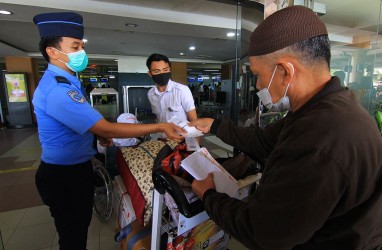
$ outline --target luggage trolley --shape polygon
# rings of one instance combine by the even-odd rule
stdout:
[[[153,170],[153,182],[154,186],[153,195],[153,210],[152,227],[151,250],[159,250],[161,245],[161,237],[162,233],[167,233],[176,237],[183,235],[195,229],[200,230],[204,232],[210,229],[212,230],[204,237],[200,237],[203,242],[198,242],[201,250],[210,247],[209,249],[225,249],[228,242],[228,235],[224,233],[221,229],[213,228],[208,223],[209,217],[204,209],[202,201],[199,199],[189,202],[185,194],[173,177],[162,169],[158,168],[158,169]],[[164,196],[166,192],[173,198],[179,211],[179,218],[177,224],[173,221],[163,219]],[[239,198],[242,199],[249,195],[251,185],[258,181],[262,175],[260,174],[249,176],[243,180],[239,180]],[[197,229],[197,226],[203,223],[207,223],[207,229],[203,228]],[[197,234],[202,232],[191,232]]]

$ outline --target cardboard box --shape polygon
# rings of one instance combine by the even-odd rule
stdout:
[[[224,248],[225,244],[226,244],[224,231],[217,226],[213,221],[209,219],[190,230],[181,235],[174,237],[169,236],[168,240],[167,249],[170,250],[192,250],[219,249]]]
[[[114,187],[114,210],[117,216],[120,228],[123,228],[131,222],[137,219],[132,205],[131,199],[128,193],[127,192],[122,179],[120,176],[115,176],[115,180],[113,181]]]

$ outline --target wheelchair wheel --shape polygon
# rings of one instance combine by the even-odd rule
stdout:
[[[113,209],[113,202],[112,198],[113,188],[112,180],[109,174],[102,163],[94,158],[93,162],[94,180],[95,187],[94,191],[94,195],[93,212],[100,218],[105,221],[106,221],[111,217]]]

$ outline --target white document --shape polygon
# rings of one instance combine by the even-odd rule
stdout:
[[[194,137],[186,137],[185,139],[187,151],[195,151],[201,148],[200,147],[200,146],[196,138]]]
[[[238,192],[239,186],[237,182],[219,163],[215,161],[206,148],[201,148],[196,151],[181,162],[182,167],[196,179],[201,180],[206,178],[208,174],[212,172],[214,175],[214,180],[217,192],[219,192],[228,194],[231,197],[238,197]]]
[[[168,122],[174,123],[175,124],[187,131],[187,133],[182,135],[185,137],[198,137],[203,136],[203,135],[202,131],[199,130],[194,127],[191,127],[187,125],[188,123],[188,121],[182,121],[176,116],[172,116],[170,120]]]

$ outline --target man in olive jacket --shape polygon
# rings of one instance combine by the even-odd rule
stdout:
[[[249,58],[252,73],[257,75],[257,85],[259,98],[268,109],[276,111],[289,111],[285,118],[264,128],[244,128],[238,127],[228,120],[200,119],[189,123],[206,133],[210,132],[215,134],[225,142],[236,147],[248,155],[254,155],[266,164],[257,190],[244,202],[216,192],[212,173],[204,180],[195,180],[192,184],[193,191],[203,200],[207,213],[225,231],[237,239],[250,249],[278,249],[376,249],[382,245],[382,140],[375,123],[366,110],[362,108],[351,91],[341,86],[339,78],[331,77],[329,68],[330,58],[330,47],[327,30],[324,24],[314,12],[304,6],[292,6],[276,12],[270,16],[255,29],[250,39]]]

